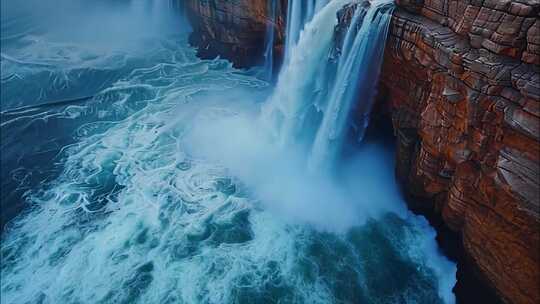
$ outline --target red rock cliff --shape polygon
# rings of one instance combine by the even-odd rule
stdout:
[[[426,198],[422,206],[413,206],[438,212],[448,226],[462,235],[464,250],[481,275],[507,303],[540,303],[540,278],[539,274],[540,242],[540,166],[540,76],[539,72],[540,38],[539,18],[540,2],[532,0],[452,1],[432,0],[421,1],[401,0],[393,17],[382,74],[382,85],[392,112],[394,130],[398,140],[397,171],[401,180],[415,196]]]
[[[232,1],[214,0],[184,0],[186,10],[194,31],[190,38],[190,42],[198,48],[198,55],[203,58],[213,58],[220,56],[229,60],[237,67],[248,67],[262,63],[265,45],[265,36],[268,25],[274,26],[276,33],[274,44],[278,52],[274,52],[277,60],[283,43],[283,32],[286,14],[282,11],[286,6],[286,0],[276,0],[277,18],[273,19],[269,9],[269,0],[236,0]]]

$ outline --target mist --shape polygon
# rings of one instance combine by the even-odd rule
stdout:
[[[177,61],[176,56],[182,56],[181,52],[175,52],[184,42],[190,29],[184,19],[176,1],[126,0],[107,1],[61,0],[42,1],[36,0],[2,0],[1,53],[1,65],[3,81],[2,100],[2,110],[32,105],[56,103],[90,97],[130,74],[134,69],[152,66],[157,62],[165,63]],[[25,86],[25,91],[17,91],[20,86]]]
[[[307,169],[307,159],[305,155],[305,147],[294,145],[284,147],[275,143],[265,124],[260,123],[258,107],[242,106],[243,103],[237,101],[196,114],[193,125],[186,134],[186,145],[193,156],[211,161],[224,167],[250,190],[251,194],[267,208],[289,221],[312,225],[318,229],[335,232],[344,232],[354,226],[361,225],[369,219],[375,219],[388,212],[404,215],[405,209],[393,175],[392,152],[389,148],[376,144],[367,144],[357,150],[353,158],[348,160],[339,174],[332,172],[314,172]],[[248,95],[239,98],[249,99]]]
[[[277,219],[293,226],[306,226],[320,232],[346,236],[359,227],[368,227],[371,222],[386,223],[392,215],[416,226],[418,236],[406,240],[410,255],[427,263],[439,279],[437,288],[440,297],[446,303],[454,303],[455,299],[452,290],[455,279],[455,265],[442,256],[435,240],[436,234],[423,217],[414,215],[407,207],[394,175],[394,149],[383,140],[367,141],[361,144],[349,143],[350,156],[339,158],[334,171],[310,171],[305,152],[307,148],[298,143],[287,146],[278,145],[275,141],[274,132],[260,119],[261,103],[249,103],[254,97],[247,92],[236,91],[230,99],[210,97],[200,102],[212,105],[187,114],[184,107],[181,115],[172,125],[185,121],[190,116],[193,120],[185,131],[183,143],[189,156],[220,166],[243,187],[236,195],[245,195],[253,199],[252,203],[260,205]]]
[[[90,1],[78,0],[52,0],[48,1],[32,0],[19,1],[15,0],[2,1],[2,39],[4,46],[8,47],[10,42],[19,38],[28,39],[45,39],[53,41],[71,43],[96,49],[114,49],[132,47],[134,42],[139,42],[146,38],[167,35],[181,31],[186,31],[190,29],[179,15],[179,10],[173,9],[174,1],[124,0],[109,1],[103,0]]]

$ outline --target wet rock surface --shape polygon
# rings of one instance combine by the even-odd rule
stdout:
[[[201,1],[197,0],[185,0],[186,12],[194,30],[190,38],[190,43],[198,48],[199,57],[209,59],[220,57],[230,60],[237,67],[250,67],[262,63],[264,59],[265,36],[268,26],[274,26],[276,34],[274,44],[276,50],[275,55],[278,60],[283,48],[283,36],[286,14],[283,10],[286,6],[286,0],[277,0],[277,18],[272,18],[268,0],[236,0],[232,1],[212,0]]]
[[[540,136],[540,77],[538,64],[538,48],[536,44],[539,1],[398,1],[398,8],[394,15],[383,68],[382,83],[398,143],[397,164],[397,175],[415,197],[423,198],[422,203],[412,207],[440,215],[446,226],[460,234],[465,254],[481,278],[496,290],[506,303],[538,303],[540,296],[539,260],[540,256],[540,175]]]

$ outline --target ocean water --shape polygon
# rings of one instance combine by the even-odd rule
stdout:
[[[3,303],[407,303],[453,303],[456,266],[439,253],[434,232],[425,219],[408,212],[393,175],[393,149],[377,140],[351,146],[351,152],[337,163],[333,172],[315,173],[307,171],[305,148],[278,145],[266,125],[260,123],[261,108],[272,99],[273,85],[257,77],[257,71],[235,70],[227,60],[199,60],[187,42],[188,28],[168,3],[152,1],[99,1],[90,6],[83,2],[58,0],[52,8],[39,2],[22,5],[15,1],[2,1],[1,114],[2,220],[9,222],[3,227],[0,251],[2,257],[0,290]],[[70,18],[56,19],[67,12]]]

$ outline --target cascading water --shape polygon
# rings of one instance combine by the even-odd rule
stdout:
[[[332,41],[334,29],[337,24],[336,13],[349,1],[343,0],[335,0],[325,6],[304,29],[297,43],[290,51],[290,56],[283,67],[279,76],[277,85],[271,98],[264,106],[262,116],[263,121],[273,133],[275,139],[279,141],[281,146],[287,146],[304,140],[302,133],[311,131],[309,127],[304,125],[305,120],[311,105],[315,105],[324,90],[318,86],[318,80],[326,75],[326,64],[320,64],[328,62],[328,55],[332,46]]]
[[[304,6],[316,11],[291,52],[290,63],[283,68],[274,93],[270,85],[222,60],[199,60],[187,43],[187,32],[167,17],[166,6],[141,10],[140,3],[100,1],[97,7],[83,1],[56,0],[53,10],[41,0],[34,3],[55,20],[57,10],[70,17],[66,24],[52,28],[27,12],[34,12],[27,1],[2,1],[2,109],[1,115],[2,204],[25,207],[2,233],[0,290],[3,303],[205,303],[452,303],[456,266],[439,254],[433,230],[424,219],[408,212],[394,181],[391,150],[377,143],[367,143],[333,176],[306,174],[304,164],[332,101],[329,96],[347,96],[334,93],[334,78],[356,70],[348,60],[363,44],[357,41],[371,9],[356,14],[340,56],[334,64],[326,64],[332,44],[337,11],[356,1],[334,0],[323,6]],[[267,125],[256,123],[275,121],[292,133],[307,133],[284,148],[267,136]],[[371,20],[372,26],[389,12],[381,8]],[[15,9],[21,13],[12,19],[3,17]],[[109,30],[94,34],[94,27],[102,27]],[[322,111],[304,111],[307,104]],[[326,75],[337,69],[336,77]]]
[[[276,19],[278,0],[268,0],[268,8],[270,19],[267,25],[265,40],[265,52],[264,57],[265,59],[263,68],[264,74],[264,78],[268,80],[272,79],[274,72],[274,47],[276,24]]]
[[[286,63],[290,57],[290,52],[296,45],[304,27],[313,17],[317,12],[329,2],[329,0],[309,0],[305,1],[291,1],[287,9],[287,13],[284,58]],[[270,13],[271,21],[268,23],[265,40],[265,60],[263,68],[265,79],[271,79],[274,65],[273,58],[275,31],[276,12],[279,4],[279,0],[268,0],[268,10]]]
[[[344,40],[333,86],[328,97],[328,101],[323,110],[324,114],[321,124],[317,132],[311,154],[309,166],[313,169],[320,169],[323,164],[332,164],[340,150],[350,118],[351,109],[355,109],[360,114],[359,129],[361,141],[368,125],[373,101],[375,94],[384,52],[384,48],[391,17],[393,0],[372,1],[366,12],[357,9],[348,32]]]
[[[348,1],[334,1],[323,9],[306,27],[297,44],[291,51],[291,57],[284,67],[273,96],[265,107],[263,119],[267,121],[275,136],[284,145],[290,145],[295,142],[312,145],[308,164],[314,170],[320,170],[322,166],[332,164],[341,146],[353,107],[357,106],[362,118],[360,122],[360,134],[364,133],[367,127],[372,101],[374,96],[392,9],[392,0],[373,1],[367,8],[363,7],[356,8],[352,23],[340,47],[342,51],[336,63],[330,57],[331,50],[334,45],[334,28],[337,24],[336,14]],[[309,119],[318,115],[314,112],[322,112],[318,119]],[[314,50],[307,53],[303,50]],[[334,73],[333,78],[327,75]],[[354,104],[359,100],[359,105]]]
[[[317,12],[329,2],[329,0],[309,0],[305,1],[290,1],[288,8],[287,17],[286,35],[285,52],[285,62],[287,62],[291,56],[291,51],[296,45],[304,27],[313,17]]]

